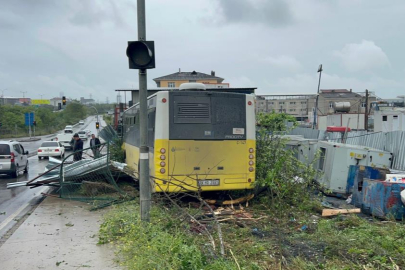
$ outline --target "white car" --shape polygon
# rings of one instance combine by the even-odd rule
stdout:
[[[73,134],[73,129],[71,128],[65,128],[64,133],[67,134]]]
[[[88,138],[88,136],[86,131],[83,130],[78,132],[79,138],[83,140],[87,140]]]
[[[41,146],[38,150],[37,152],[38,158],[39,159],[51,156],[54,156],[63,158],[65,154],[65,149],[59,141],[44,141]]]
[[[24,173],[28,173],[28,151],[25,151],[22,145],[16,141],[10,140],[12,141],[0,141],[0,174],[10,174],[12,178],[17,178],[20,171],[24,171]]]
[[[79,123],[80,125],[84,125],[85,121],[84,123],[84,120],[80,120]]]
[[[74,127],[72,125],[68,125],[64,128],[67,129],[72,129]]]
[[[86,131],[87,136],[91,137],[89,136],[91,136],[91,131],[89,129],[87,129],[83,131]]]

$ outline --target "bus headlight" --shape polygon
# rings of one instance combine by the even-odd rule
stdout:
[[[163,174],[167,171],[163,168],[161,168],[160,171],[161,174]]]
[[[165,160],[166,159],[165,155],[161,155],[160,158],[161,160]]]
[[[166,149],[165,148],[161,148],[160,151],[160,153],[165,154],[166,153]]]
[[[249,172],[253,172],[254,170],[254,168],[253,167],[249,167]]]
[[[250,166],[253,166],[254,165],[254,161],[252,160],[250,160],[249,163]]]
[[[160,161],[160,166],[162,167],[166,167],[164,166],[166,165],[164,161],[162,161],[161,163]]]
[[[252,153],[254,152],[254,149],[253,148],[249,148],[249,152]]]
[[[254,157],[253,153],[252,155],[251,153],[249,156],[249,159],[253,159]]]

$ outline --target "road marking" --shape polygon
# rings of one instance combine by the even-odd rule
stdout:
[[[17,216],[28,206],[29,206],[29,203],[27,203],[23,205],[19,208],[11,215],[3,221],[0,225],[0,231],[5,227]]]

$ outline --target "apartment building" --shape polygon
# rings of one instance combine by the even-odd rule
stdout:
[[[316,99],[316,94],[299,94],[297,95],[265,95],[257,96],[256,107],[256,112],[272,112],[273,110],[276,112],[283,112],[291,115],[302,121],[311,118],[315,109]],[[345,106],[348,106],[346,112],[355,113],[365,113],[366,103],[366,98],[364,93],[358,93],[345,89],[324,89],[320,91],[318,103],[318,116],[333,114],[337,111],[336,104],[339,103],[345,102]],[[371,91],[368,100],[368,108],[371,108],[371,103],[376,102],[376,97]]]

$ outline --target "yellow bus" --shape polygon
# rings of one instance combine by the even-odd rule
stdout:
[[[255,180],[255,106],[253,94],[247,94],[224,92],[220,90],[206,91],[204,84],[192,83],[181,85],[180,90],[162,91],[148,97],[148,137],[150,174],[155,192],[174,192],[199,190],[204,191],[233,190],[251,189]],[[127,165],[139,172],[140,135],[139,122],[139,102],[125,111],[122,116],[123,126],[123,146],[125,150]]]

